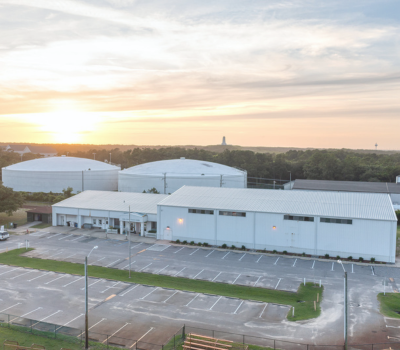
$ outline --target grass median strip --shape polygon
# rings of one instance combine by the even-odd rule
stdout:
[[[386,295],[382,294],[384,293],[379,293],[378,295],[378,299],[380,303],[380,310],[383,315],[388,317],[395,318],[400,318],[400,293],[386,293]]]
[[[295,293],[285,291],[220,283],[196,280],[179,277],[166,276],[132,271],[130,280],[127,270],[120,270],[97,266],[88,266],[88,276],[125,282],[150,285],[158,287],[200,293],[205,293],[248,300],[254,300],[262,302],[289,305],[295,307],[295,317],[291,316],[287,318],[294,321],[315,318],[320,315],[320,302],[322,298],[323,287],[316,286],[312,283],[301,284],[297,292]],[[84,275],[84,269],[82,264],[26,257],[21,255],[27,251],[26,249],[16,249],[14,250],[0,254],[0,263],[13,265],[17,266],[78,275]],[[317,299],[317,293],[319,293],[319,301],[316,305],[316,310],[314,310],[314,303]]]

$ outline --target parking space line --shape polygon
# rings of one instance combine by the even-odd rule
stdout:
[[[22,268],[14,268],[14,269],[7,271],[4,272],[0,274],[1,275],[11,272]]]
[[[162,268],[162,269],[157,272],[157,274],[158,274],[169,266],[170,265],[166,265],[166,266]]]
[[[99,293],[103,293],[109,290],[110,289],[114,288],[120,283],[122,282],[116,282],[113,286],[109,287],[108,287],[103,291]]]
[[[107,319],[105,318],[102,319],[93,325],[89,328],[87,329],[90,330],[97,325],[103,321]],[[76,337],[79,338],[85,333],[83,332]]]
[[[25,315],[20,316],[21,318],[26,316],[38,310],[42,309],[42,307],[38,307],[38,308],[29,312],[24,314]]]
[[[76,241],[80,239],[85,238],[85,236],[80,236],[80,237],[72,239],[71,241],[70,239],[71,242]]]
[[[69,285],[79,281],[80,280],[84,279],[84,277],[80,277],[82,278],[78,278],[78,279],[71,282],[63,286],[64,287],[68,286]]]
[[[276,265],[280,257],[278,257],[274,264],[275,265]]]
[[[139,284],[137,284],[137,285],[125,292],[121,294],[118,295],[120,296],[125,296],[125,295],[139,286]]]
[[[151,265],[153,264],[151,263],[147,265],[138,271],[140,272]]]
[[[216,281],[214,280],[223,272],[219,272],[217,275],[212,281]]]
[[[64,252],[59,252],[59,253],[52,255],[46,258],[48,259],[54,257],[63,253]]]
[[[256,262],[257,263],[260,261],[263,256],[264,255],[261,255]]]
[[[158,287],[154,289],[149,293],[148,294],[141,298],[139,299],[143,300],[148,296],[150,295],[155,291],[159,289],[159,287]]]
[[[281,280],[281,278],[279,278],[279,280],[277,284],[274,289],[276,290]]]
[[[334,271],[334,263],[333,261],[331,271]]]
[[[202,270],[197,274],[192,278],[194,279],[204,271],[204,269]]]
[[[197,249],[188,255],[192,255],[199,250],[199,248]]]
[[[48,272],[40,276],[34,278],[30,280],[27,280],[30,282],[41,277],[43,277],[53,272]]]
[[[20,277],[33,272],[37,272],[35,270],[31,270],[31,271],[26,272],[20,275],[15,276],[10,278],[10,279],[14,279],[18,277]]]
[[[259,318],[261,318],[263,313],[264,313],[265,310],[268,305],[268,304],[269,303],[265,304],[265,306],[262,311],[260,315],[259,314]]]
[[[223,296],[220,296],[217,301],[213,304],[209,310],[212,310],[213,308],[219,301],[222,297]]]
[[[241,275],[240,273],[232,283],[233,285]]]
[[[183,247],[178,250],[179,251],[174,252],[175,255],[177,253],[186,247]]]
[[[148,331],[139,339],[131,346],[129,347],[132,348],[138,343],[136,342],[138,342],[142,339],[150,332],[155,328],[151,327],[149,331]]]
[[[197,294],[188,304],[185,305],[188,306],[201,294]]]
[[[67,259],[76,255],[78,254],[76,253],[74,254],[73,254],[65,258]]]
[[[209,257],[214,251],[213,249],[210,253],[205,256],[205,257]]]
[[[131,249],[132,249],[144,243],[140,243],[136,245],[131,247]]]
[[[131,265],[135,263],[137,261],[133,261],[133,262],[130,263],[132,264],[128,264],[121,269],[126,269],[124,268],[129,267],[129,265]]]
[[[18,303],[16,304],[11,306],[7,308],[0,311],[0,313],[1,313],[13,307],[21,304],[22,303]]]
[[[101,281],[101,279],[98,280],[88,286],[89,287],[90,287],[95,284]],[[81,290],[84,290],[86,288],[81,288]]]
[[[100,259],[93,262],[94,263],[88,264],[90,265],[94,265],[96,263],[105,259],[105,257],[104,257]]]
[[[352,263],[352,273],[354,273],[353,265],[354,266]]]
[[[48,284],[55,281],[65,277],[68,275],[64,275],[62,276],[57,278],[51,281],[45,283],[43,283],[47,285]]]
[[[108,339],[112,337],[128,325],[131,323],[125,323],[125,325],[123,326],[115,332],[109,337],[102,342],[104,344]]]
[[[60,312],[62,312],[62,310],[59,310],[54,313],[40,320],[38,323],[43,321],[55,315]]]
[[[220,259],[223,259],[228,255],[231,253],[229,252]]]
[[[311,270],[312,269],[314,269],[315,261],[314,259],[312,266]]]
[[[373,267],[371,266],[372,275],[375,275]]]
[[[80,315],[71,320],[58,328],[59,329],[66,326],[77,319],[83,316],[84,316],[84,314],[80,314]]]
[[[176,276],[180,273],[185,269],[187,268],[185,266],[183,269],[178,272],[174,275],[172,276]]]
[[[117,260],[105,266],[106,267],[108,267],[114,264],[120,260],[120,259]]]
[[[240,262],[243,258],[247,253],[246,253],[239,259]]]
[[[71,235],[68,235],[57,240],[62,240],[67,238],[73,236],[73,234],[69,234]]]
[[[176,294],[178,293],[178,291],[174,291],[176,292],[174,293],[165,300],[162,302],[165,303]]]
[[[255,283],[253,287],[255,287],[257,283],[258,283],[262,276],[260,276]]]
[[[296,258],[292,266],[293,267],[295,267],[297,260],[297,258]]]
[[[47,239],[53,238],[62,234],[63,233],[58,233],[60,234],[56,234],[49,237]]]
[[[244,301],[243,299],[242,301],[233,314],[237,314],[237,312],[243,303]]]

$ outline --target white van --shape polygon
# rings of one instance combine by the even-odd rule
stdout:
[[[9,234],[4,228],[4,226],[1,226],[0,229],[0,240],[7,240],[9,238]]]

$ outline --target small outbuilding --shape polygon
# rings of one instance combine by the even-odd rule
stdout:
[[[41,221],[43,223],[48,224],[52,224],[52,207],[50,206],[36,206],[24,205],[23,208],[28,210],[27,211],[27,222]]]

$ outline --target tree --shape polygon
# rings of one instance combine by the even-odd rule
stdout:
[[[71,187],[66,188],[68,189],[63,189],[62,191],[64,195],[65,198],[70,198],[72,196],[73,188]]]
[[[396,212],[395,212],[397,217],[398,223],[399,226],[400,222],[400,210],[396,210]]]
[[[0,212],[4,212],[11,216],[13,212],[17,211],[23,204],[24,203],[24,199],[23,195],[18,192],[14,192],[11,188],[0,185]]]

